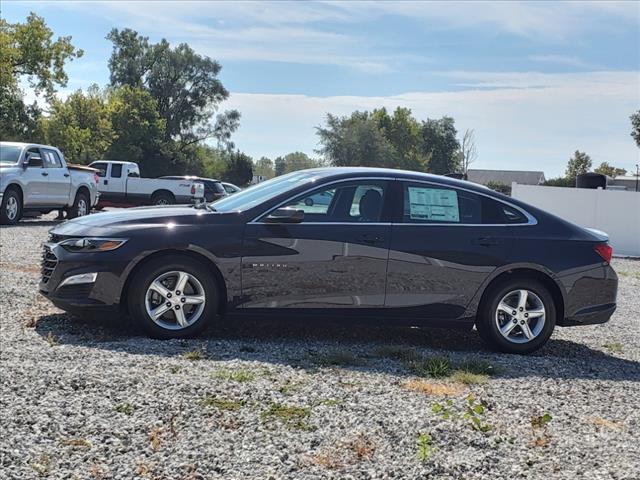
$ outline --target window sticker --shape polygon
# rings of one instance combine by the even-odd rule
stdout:
[[[415,220],[423,220],[447,222],[459,222],[459,211],[457,194],[454,190],[413,187],[408,187],[410,212],[410,219]]]

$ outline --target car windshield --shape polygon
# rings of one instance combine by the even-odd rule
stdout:
[[[18,146],[10,145],[0,145],[0,163],[4,163],[13,164],[18,163],[19,158],[22,151],[22,147]]]
[[[279,195],[293,188],[306,183],[312,182],[319,177],[318,171],[302,171],[300,172],[294,172],[260,183],[217,201],[212,205],[215,210],[220,212],[243,211],[247,210],[261,203]]]

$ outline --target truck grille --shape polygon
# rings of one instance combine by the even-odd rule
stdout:
[[[46,284],[49,281],[58,262],[57,258],[51,249],[49,245],[44,245],[41,266],[42,282]]]

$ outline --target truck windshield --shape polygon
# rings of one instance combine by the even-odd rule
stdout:
[[[19,158],[22,151],[22,147],[18,146],[8,145],[0,145],[0,163],[4,163],[13,164],[18,163]]]
[[[233,195],[217,201],[212,204],[216,211],[222,212],[241,211],[245,211],[259,204],[305,183],[311,182],[321,176],[318,171],[304,171],[300,172],[293,172],[258,184],[243,190]]]

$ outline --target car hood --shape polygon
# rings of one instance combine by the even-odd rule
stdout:
[[[165,227],[172,224],[190,224],[197,223],[197,218],[206,215],[216,214],[205,209],[197,209],[190,205],[171,205],[162,206],[131,208],[88,215],[65,222],[52,229],[51,233],[62,236],[85,235],[101,235],[108,232],[112,234],[118,231],[129,230],[133,227],[140,228],[158,226]]]
[[[3,163],[5,164],[0,163],[0,174],[4,174],[15,173],[19,172],[21,169],[21,167],[15,164],[11,164]]]

